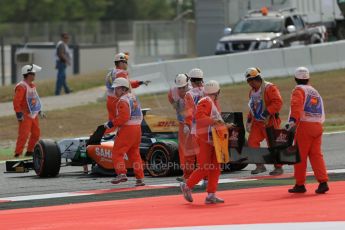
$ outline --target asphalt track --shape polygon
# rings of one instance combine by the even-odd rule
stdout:
[[[5,228],[1,219],[10,213],[17,211],[20,216],[24,215],[28,210],[33,213],[41,207],[49,206],[54,210],[75,205],[85,205],[86,210],[89,205],[94,207],[103,202],[116,202],[116,200],[126,200],[131,201],[135,198],[150,197],[145,199],[151,199],[151,197],[157,197],[162,200],[170,200],[171,195],[177,195],[179,202],[185,203],[183,199],[179,194],[179,188],[175,186],[175,177],[161,178],[146,178],[147,186],[140,188],[133,188],[134,183],[134,179],[130,178],[129,182],[115,186],[109,183],[112,178],[106,177],[96,177],[89,175],[83,175],[81,171],[81,167],[69,167],[63,167],[59,177],[48,179],[41,179],[36,177],[33,172],[22,174],[1,174],[0,179],[0,211],[0,229],[20,229],[22,228],[9,225]],[[257,189],[261,187],[269,187],[264,190],[275,188],[277,193],[283,196],[287,194],[286,189],[294,183],[292,176],[292,166],[284,166],[286,174],[281,177],[268,177],[267,174],[255,178],[250,175],[250,171],[254,167],[251,165],[244,170],[237,172],[222,174],[223,181],[219,186],[220,194],[227,194],[226,191],[250,188]],[[341,183],[335,181],[345,181],[345,167],[345,158],[344,154],[345,144],[345,133],[324,135],[323,149],[328,170],[335,170],[336,174],[330,174],[331,183]],[[329,226],[328,229],[344,229],[344,222],[329,222],[321,224],[317,224],[318,218],[314,220],[308,220],[308,222],[315,222],[315,225],[310,225],[302,227],[296,227],[295,229],[313,229],[317,229],[322,226]],[[51,224],[46,225],[32,225],[33,229],[67,229],[71,227]],[[183,225],[167,225],[157,226],[148,224],[144,226],[131,226],[137,228],[187,226],[201,226],[197,229],[201,229],[203,224]],[[234,222],[224,223],[213,223],[219,225],[225,224],[222,229],[245,229],[243,223],[238,228],[234,228]],[[308,196],[314,195],[315,184],[307,186],[308,192]],[[315,183],[314,177],[308,176],[308,183]],[[345,216],[336,218],[336,221],[345,221]],[[5,170],[4,164],[0,164],[0,172]],[[337,203],[334,197],[328,201],[330,203]],[[141,221],[141,214],[135,213],[138,217],[137,221]],[[291,223],[295,221],[293,219],[285,221],[277,221]],[[202,188],[198,187],[195,192],[203,192]],[[345,191],[340,190],[335,193],[345,194]],[[319,221],[333,221],[327,218]],[[258,198],[260,198],[260,193],[255,193]],[[200,200],[198,205],[205,205]],[[267,223],[267,220],[262,222],[254,222],[257,223]],[[205,223],[206,228],[211,224]],[[287,225],[292,229],[294,225]],[[254,229],[261,229],[259,225]],[[293,198],[288,202],[294,202]],[[156,218],[160,218],[158,212]],[[123,228],[131,228],[129,225]],[[175,212],[180,212],[176,208]],[[78,215],[73,217],[78,219]],[[231,224],[231,228],[226,224]],[[327,211],[324,215],[328,216]],[[25,208],[36,207],[32,209]],[[269,166],[269,170],[273,168]],[[308,171],[311,171],[310,166]],[[237,212],[242,212],[237,209]],[[162,198],[163,195],[166,199]]]

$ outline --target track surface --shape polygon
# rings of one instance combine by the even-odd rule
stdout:
[[[345,221],[344,210],[345,204],[342,197],[345,192],[345,170],[345,157],[343,153],[345,146],[345,133],[324,135],[323,149],[328,170],[342,172],[337,174],[330,174],[331,184],[331,190],[329,194],[322,196],[315,195],[314,190],[317,186],[312,176],[308,177],[307,194],[295,196],[287,193],[287,189],[294,183],[292,176],[292,166],[284,166],[286,174],[280,177],[268,177],[266,173],[254,178],[249,171],[254,168],[251,164],[244,170],[237,172],[222,174],[223,183],[219,185],[219,195],[226,199],[226,203],[218,206],[221,208],[207,207],[202,203],[205,196],[204,190],[197,186],[195,192],[195,203],[189,205],[183,200],[178,187],[174,186],[175,177],[161,178],[146,178],[147,187],[133,189],[134,179],[130,178],[129,182],[115,186],[110,183],[111,177],[97,177],[81,174],[81,167],[67,167],[63,168],[59,177],[48,179],[41,179],[36,177],[33,172],[22,174],[0,174],[0,229],[20,229],[28,227],[30,229],[66,229],[75,228],[79,224],[86,225],[91,228],[96,226],[106,229],[141,228],[187,226],[198,226],[225,225],[224,229],[234,229],[235,224],[240,224],[238,229],[246,229],[244,224],[294,222]],[[343,229],[344,222],[328,222],[324,224],[316,224],[304,228],[317,229],[321,226],[334,229]],[[60,198],[49,197],[50,194],[71,193],[78,195]],[[235,178],[244,180],[234,183],[228,183]],[[5,171],[5,165],[0,163],[0,171]],[[20,201],[11,201],[4,199],[11,197]],[[27,197],[32,195],[42,195],[37,198]],[[43,222],[37,220],[44,215]],[[191,218],[185,217],[193,213]],[[268,172],[273,167],[268,166]],[[292,218],[282,218],[288,215]],[[225,212],[227,218],[223,218]],[[246,180],[250,178],[256,180]]]

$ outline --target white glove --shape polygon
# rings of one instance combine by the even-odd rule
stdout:
[[[296,126],[296,123],[293,121],[288,122],[285,126],[285,128],[288,132],[289,131],[293,130]]]
[[[40,110],[39,115],[41,119],[46,119],[47,117],[47,116],[42,110],[41,112]]]
[[[109,121],[105,123],[104,126],[106,129],[110,129],[115,126],[113,125],[112,121]]]
[[[184,134],[186,134],[190,133],[190,129],[188,125],[184,125],[184,129],[183,130]]]
[[[252,124],[250,123],[252,122],[247,122],[246,125],[246,130],[249,134],[250,133]]]

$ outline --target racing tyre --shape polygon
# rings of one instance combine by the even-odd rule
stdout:
[[[39,177],[54,177],[58,175],[60,170],[61,162],[61,154],[59,149],[55,141],[51,140],[39,140],[39,142],[35,145],[33,157],[33,163],[34,169],[36,173]]]
[[[176,143],[174,142],[159,142],[152,144],[152,145],[148,151],[148,153],[146,157],[146,167],[150,175],[154,177],[158,177],[171,175],[173,172],[179,168],[178,165],[177,161],[178,157],[178,147]]]

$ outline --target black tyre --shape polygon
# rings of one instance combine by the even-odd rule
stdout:
[[[320,35],[316,34],[315,34],[313,35],[312,36],[310,42],[312,44],[316,44],[323,43],[323,40]]]
[[[226,163],[228,164],[224,164],[223,167],[224,171],[230,172],[231,171],[239,171],[243,169],[249,165],[245,163]]]
[[[51,140],[39,140],[39,142],[35,145],[33,157],[33,163],[34,169],[36,173],[39,177],[54,177],[58,175],[60,170],[61,162],[61,154],[59,149],[55,141]]]
[[[177,161],[178,161],[178,147],[176,143],[174,142],[157,142],[152,145],[148,151],[147,155],[146,156],[146,168],[151,176],[156,177],[164,176],[168,176],[172,174],[174,171],[179,169]]]

